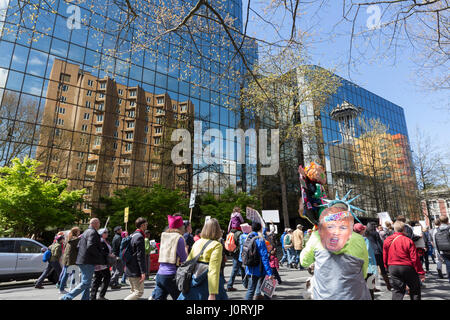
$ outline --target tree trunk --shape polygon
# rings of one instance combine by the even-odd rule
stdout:
[[[287,197],[287,191],[285,175],[284,168],[284,164],[280,162],[279,171],[280,181],[281,187],[282,207],[283,218],[284,222],[284,227],[287,228],[289,227],[289,219]]]

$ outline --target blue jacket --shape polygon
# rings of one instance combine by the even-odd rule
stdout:
[[[257,276],[259,277],[267,275],[272,276],[272,271],[270,266],[269,257],[264,239],[259,238],[255,241],[261,258],[261,262],[259,266],[250,267],[246,266],[246,274]],[[258,236],[257,232],[253,232],[248,235]]]
[[[285,232],[281,235],[280,239],[282,247],[283,250],[284,248],[284,238],[286,234],[286,232]]]

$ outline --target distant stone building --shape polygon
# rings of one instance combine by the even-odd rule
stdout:
[[[90,213],[89,203],[95,203],[101,196],[111,196],[116,189],[131,186],[148,187],[156,183],[172,188],[188,191],[190,181],[188,165],[175,166],[171,160],[171,152],[173,144],[170,140],[172,131],[178,128],[191,128],[194,110],[193,104],[189,101],[179,102],[171,99],[167,93],[155,95],[145,91],[139,87],[128,87],[108,77],[100,79],[80,69],[78,65],[55,59],[51,71],[37,149],[36,158],[43,163],[39,170],[49,176],[55,175],[69,180],[69,189],[78,189],[85,188],[87,192],[87,203],[83,212]]]
[[[431,226],[430,222],[436,220],[442,215],[446,216],[450,216],[450,188],[440,188],[442,189],[431,190],[426,192],[422,191],[420,196],[423,198],[428,198],[427,202],[424,200],[421,201],[423,215],[428,226]]]

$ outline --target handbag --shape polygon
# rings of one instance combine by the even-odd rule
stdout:
[[[197,267],[198,263],[197,263],[199,258],[202,254],[205,249],[209,244],[213,240],[208,240],[198,255],[192,259],[184,262],[178,267],[175,278],[177,287],[179,291],[185,294],[189,291],[193,274],[195,273]]]

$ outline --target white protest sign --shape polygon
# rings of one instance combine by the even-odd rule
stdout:
[[[196,190],[193,190],[190,197],[189,208],[194,208],[195,204],[196,192]]]
[[[381,212],[376,214],[378,215],[380,222],[380,224],[382,227],[386,227],[385,222],[388,221],[392,224],[393,222],[388,213],[389,212]]]
[[[419,222],[422,227],[425,228],[427,227],[426,222],[424,220],[420,220]]]
[[[264,220],[265,221],[267,222],[280,223],[279,211],[277,210],[262,210],[262,216]]]

